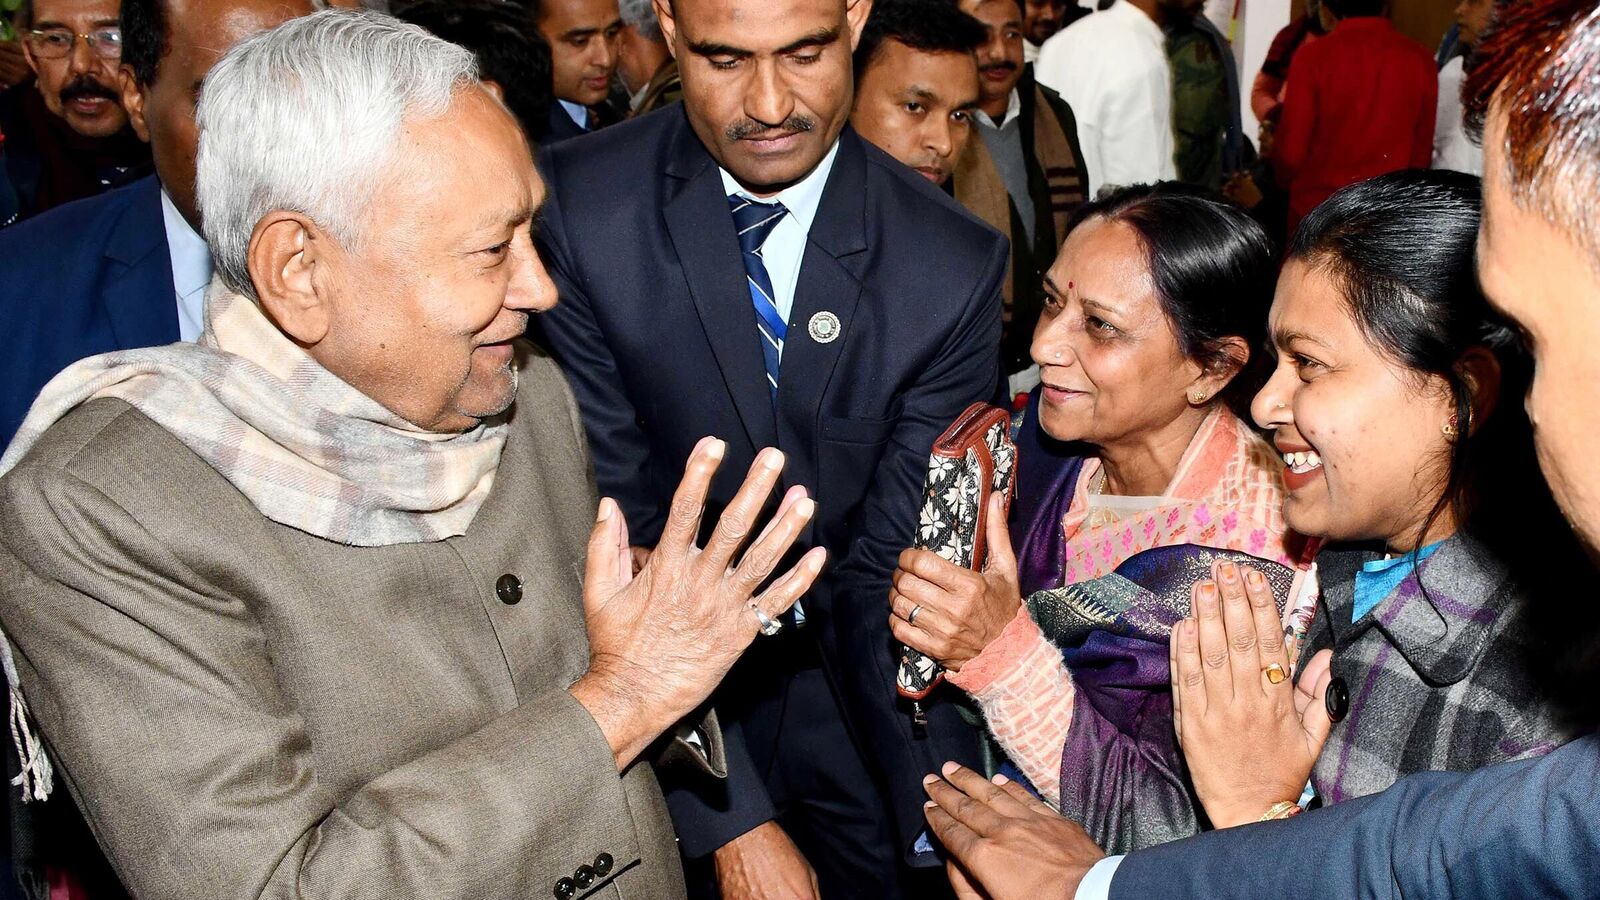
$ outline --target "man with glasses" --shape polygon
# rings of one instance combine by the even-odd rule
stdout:
[[[0,98],[0,130],[6,134],[7,170],[19,196],[23,217],[127,183],[149,173],[151,153],[133,132],[120,97],[119,70],[122,55],[118,0],[33,0],[20,10],[20,33],[25,60],[35,76],[33,85],[19,85]]]

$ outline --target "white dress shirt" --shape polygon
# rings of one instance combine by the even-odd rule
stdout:
[[[163,224],[170,260],[176,298],[180,340],[193,342],[197,339],[205,327],[204,296],[212,276],[213,266],[208,245],[202,236],[195,232],[175,206],[164,188],[161,192]]]
[[[1003,128],[1020,115],[1021,109],[1020,92],[1014,87],[1009,94],[1007,108],[1000,121],[996,122],[987,114],[979,110],[978,114],[983,117],[979,120],[980,124],[986,124],[997,130]]]
[[[760,198],[746,191],[726,169],[719,168],[725,196],[739,196],[761,204],[782,203],[788,212],[771,231],[761,248],[761,256],[773,288],[775,309],[786,322],[790,321],[802,263],[812,225],[838,149],[837,140],[818,165],[804,178],[772,197]],[[806,617],[802,602],[796,602],[793,607],[796,623],[803,626]],[[786,340],[778,348],[780,360]],[[756,340],[756,334],[752,332],[751,339]]]
[[[1465,132],[1460,95],[1464,72],[1463,56],[1454,58],[1440,70],[1432,163],[1432,168],[1453,170],[1481,176],[1483,168],[1483,156],[1481,148],[1472,142]]]
[[[1163,31],[1149,16],[1124,0],[1117,0],[1109,9],[1078,20],[1045,42],[1035,67],[1037,81],[1058,91],[1075,113],[1090,198],[1104,186],[1154,182],[1176,178],[1172,124],[1172,81]]]
[[[1106,857],[1097,862],[1085,875],[1074,894],[1074,900],[1108,900],[1112,879],[1123,858],[1122,854]]]
[[[837,141],[816,167],[804,178],[772,197],[759,198],[747,192],[725,168],[720,170],[725,196],[737,195],[761,203],[782,202],[788,213],[773,229],[762,246],[761,255],[774,289],[774,306],[787,323],[790,317],[810,228],[814,219],[838,149]]]

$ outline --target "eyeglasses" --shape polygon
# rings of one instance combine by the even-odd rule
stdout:
[[[96,57],[104,59],[120,59],[122,51],[122,35],[119,27],[109,27],[96,30],[87,34],[77,33],[65,28],[34,29],[27,34],[29,47],[37,57],[48,59],[57,59],[66,57],[72,52],[78,38],[82,38]]]

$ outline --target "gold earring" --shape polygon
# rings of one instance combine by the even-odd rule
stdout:
[[[1441,427],[1442,433],[1448,438],[1454,439],[1459,435],[1458,420],[1457,415],[1452,415],[1447,423]]]
[[[1188,399],[1191,405],[1199,406],[1205,403],[1209,398],[1204,393],[1198,392],[1193,392],[1188,395]]]

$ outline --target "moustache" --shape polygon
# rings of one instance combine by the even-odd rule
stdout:
[[[1009,73],[1017,70],[1017,65],[1010,61],[1000,61],[980,66],[980,72],[987,73],[993,71],[1003,71]]]
[[[116,92],[87,75],[80,75],[63,87],[60,93],[61,100],[65,103],[81,98],[104,98],[115,102],[120,101],[120,94]]]
[[[775,129],[748,119],[728,126],[725,130],[725,137],[730,142],[748,139],[757,136],[767,136]],[[812,131],[815,127],[815,122],[808,117],[797,114],[789,117],[776,130],[782,133],[779,136]]]

